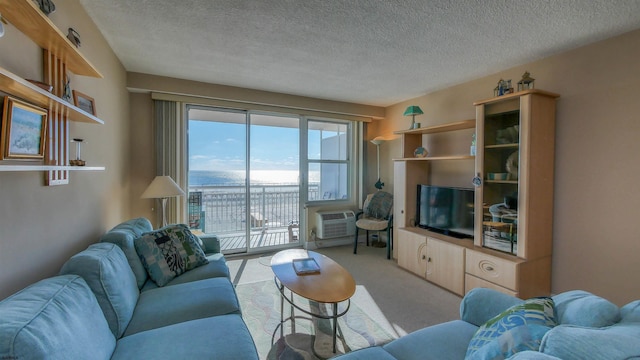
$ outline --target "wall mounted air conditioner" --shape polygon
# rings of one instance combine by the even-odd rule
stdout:
[[[317,221],[316,220],[317,228],[317,237],[320,239],[326,239],[351,236],[355,235],[356,228],[355,223],[355,213],[352,211],[322,211],[316,213]]]

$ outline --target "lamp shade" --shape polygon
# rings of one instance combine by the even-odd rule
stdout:
[[[369,141],[371,142],[371,143],[377,146],[382,144],[385,140],[382,136],[379,136]]]
[[[165,198],[178,196],[185,195],[184,191],[178,186],[170,176],[156,176],[155,178],[143,193],[140,198]]]
[[[419,106],[408,106],[405,111],[403,115],[405,116],[418,115],[423,114],[423,112]]]

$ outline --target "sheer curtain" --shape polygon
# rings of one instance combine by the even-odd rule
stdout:
[[[155,154],[156,152],[156,175],[166,175],[171,176],[174,180],[183,190],[188,195],[188,190],[186,187],[186,175],[184,158],[185,131],[182,122],[182,104],[178,102],[172,101],[154,100]],[[168,223],[185,223],[185,207],[186,199],[183,197],[171,198],[167,201],[166,216]],[[160,212],[157,212],[158,221],[161,221],[160,216]]]

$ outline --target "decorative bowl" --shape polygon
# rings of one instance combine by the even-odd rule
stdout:
[[[414,156],[417,157],[423,158],[427,156],[428,155],[428,151],[423,147],[417,147],[414,152]]]

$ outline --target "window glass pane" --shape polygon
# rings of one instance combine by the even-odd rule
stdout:
[[[348,136],[348,124],[319,121],[308,121],[308,155],[309,159],[318,160],[348,160],[347,142]]]
[[[348,198],[348,167],[346,163],[309,163],[309,201],[320,200],[339,200]]]

